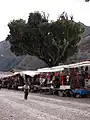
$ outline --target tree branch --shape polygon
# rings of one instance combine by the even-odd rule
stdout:
[[[49,53],[47,54],[52,58],[50,59],[54,60],[53,56]]]
[[[70,42],[66,42],[68,43],[66,44],[60,57],[61,59],[63,57],[66,50],[68,46],[71,41]]]

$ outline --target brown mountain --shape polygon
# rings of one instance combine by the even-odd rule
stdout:
[[[85,32],[83,33],[82,38],[79,44],[78,45],[78,54],[76,56],[78,61],[81,60],[85,60],[90,59],[90,27],[89,26],[85,26],[85,25],[81,23],[81,25],[85,28]]]
[[[43,67],[47,66],[43,61],[38,59],[37,57],[33,56],[27,56],[29,55],[25,56],[21,56],[17,57],[10,51],[10,45],[8,41],[4,41],[0,42],[0,71],[7,71],[14,68],[14,69],[18,69],[27,70],[25,69],[29,70],[27,69],[33,70],[37,70],[35,69]]]
[[[79,51],[78,54],[81,60],[83,60],[90,59],[90,35],[85,37],[84,37],[81,42],[80,42],[78,47]]]

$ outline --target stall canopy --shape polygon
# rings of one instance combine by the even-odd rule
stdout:
[[[0,78],[5,78],[14,76],[20,73],[18,72],[13,73],[11,72],[0,72]]]
[[[51,67],[51,69],[56,70],[56,69],[60,69],[60,70],[68,67],[68,65],[63,65],[59,66]]]
[[[84,66],[89,66],[90,65],[90,61],[85,61],[83,62],[82,62],[71,64],[58,66],[57,66],[51,68],[54,69],[55,71],[55,69],[68,68],[74,68]]]
[[[67,65],[67,68],[73,68],[85,66],[90,66],[90,61],[86,61],[84,62],[83,62],[72,64]]]
[[[47,67],[49,68],[45,68],[37,69],[37,71],[49,70],[51,68]]]
[[[36,71],[22,71],[21,74],[24,75],[22,74],[27,75],[33,77],[36,75],[40,74],[40,72]]]
[[[52,68],[42,69],[37,70],[38,72],[43,73],[50,72],[54,72],[63,71],[64,70],[63,66],[62,68],[58,68],[56,69]]]

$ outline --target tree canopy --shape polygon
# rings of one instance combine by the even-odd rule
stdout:
[[[11,51],[15,53],[17,55],[25,55],[27,54],[36,56],[44,61],[50,66],[58,65],[60,62],[63,63],[67,60],[67,58],[73,55],[77,52],[77,44],[80,40],[81,39],[81,35],[84,31],[84,28],[82,28],[80,23],[76,23],[73,19],[73,16],[68,16],[64,11],[56,21],[49,21],[48,19],[49,15],[46,15],[43,11],[43,13],[38,12],[34,12],[29,14],[28,20],[26,23],[26,21],[22,19],[16,20],[11,21],[8,25],[9,29],[10,29],[10,33],[6,39],[7,40],[10,42],[11,46]]]

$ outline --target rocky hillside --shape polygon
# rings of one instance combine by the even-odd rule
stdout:
[[[85,28],[85,32],[82,34],[82,38],[80,42],[78,44],[78,53],[70,58],[68,59],[67,63],[70,63],[71,61],[72,60],[76,62],[82,61],[90,59],[90,46],[89,48],[90,44],[90,26],[85,26],[85,25],[81,23],[81,25]]]
[[[81,24],[83,28],[84,26],[85,30],[85,31],[82,36],[84,38],[88,36],[90,36],[90,26],[87,26],[82,23]]]
[[[22,56],[16,57],[10,50],[10,45],[8,41],[4,41],[0,42],[0,71],[5,71],[9,70],[13,68],[16,69],[20,69],[24,70],[25,69],[29,69],[34,70],[41,67],[45,67],[46,65],[43,61],[38,59],[37,57],[33,56]]]
[[[7,71],[13,68],[15,69],[19,69],[26,70],[26,69],[35,70],[38,68],[44,67],[47,66],[43,61],[38,59],[37,57],[33,56],[22,56],[16,57],[10,50],[10,45],[8,41],[4,41],[0,42],[0,71]],[[85,26],[84,24],[81,25],[85,27],[85,31],[83,35],[82,34],[82,39],[79,44],[78,47],[79,51],[77,55],[73,57],[75,58],[73,59],[77,59],[77,61],[80,60],[90,59],[90,28],[89,26]]]
[[[78,46],[79,50],[78,54],[80,58],[81,59],[83,60],[90,59],[90,35],[88,36],[87,36],[84,38],[82,40],[79,44],[79,48]]]
[[[90,27],[89,26],[85,26],[83,23],[82,25],[85,29],[85,31],[82,36],[82,39],[78,45],[78,53],[76,57],[79,59],[77,60],[83,60],[90,59]]]

